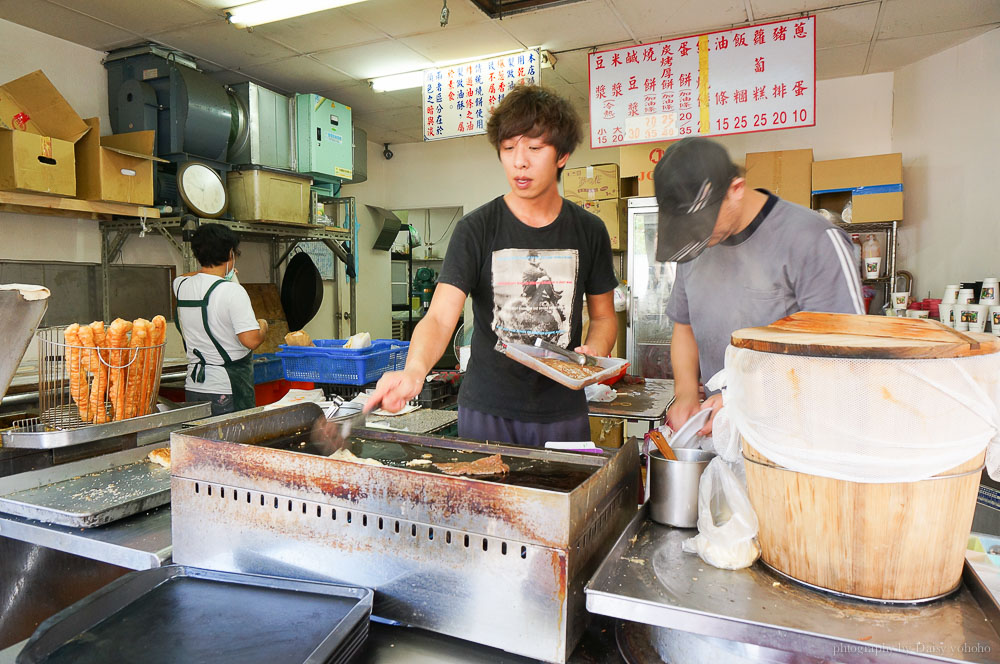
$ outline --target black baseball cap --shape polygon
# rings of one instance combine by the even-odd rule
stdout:
[[[712,235],[723,200],[733,179],[739,175],[739,170],[732,162],[727,152],[720,144],[702,137],[689,137],[675,143],[669,147],[655,167],[653,175],[655,191],[659,210],[656,260],[662,262],[685,262],[693,259],[705,249]]]

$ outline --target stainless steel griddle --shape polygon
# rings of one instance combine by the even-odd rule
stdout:
[[[550,662],[564,662],[587,623],[582,587],[635,512],[638,493],[638,452],[636,444],[595,456],[364,429],[353,433],[350,448],[359,456],[378,459],[386,465],[372,466],[318,456],[307,434],[321,410],[313,404],[302,404],[172,433],[172,501],[174,560],[182,564],[224,571],[265,574],[354,584],[376,589],[375,615]],[[477,478],[447,476],[429,466],[411,467],[406,464],[429,454],[432,461],[471,460],[498,453],[512,470],[505,476]]]

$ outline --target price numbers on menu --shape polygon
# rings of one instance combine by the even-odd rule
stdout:
[[[782,128],[788,126],[800,126],[808,121],[810,113],[808,109],[794,109],[790,113],[784,110],[718,118],[714,120],[713,130],[717,133],[731,131],[739,131],[751,128],[757,129],[776,128]]]

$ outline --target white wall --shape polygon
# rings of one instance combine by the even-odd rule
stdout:
[[[746,153],[751,152],[812,148],[815,161],[878,154],[891,152],[893,93],[893,73],[865,75],[817,81],[816,126],[729,136],[719,138],[735,162],[742,164]]]
[[[900,233],[901,268],[915,273],[915,295],[939,297],[944,285],[1000,275],[1000,238],[996,195],[1000,133],[997,122],[1000,94],[997,69],[1000,64],[1000,28],[896,71],[893,150],[903,153],[904,219]]]
[[[364,183],[342,187],[341,196],[355,196],[357,203],[357,218],[359,225],[358,247],[360,266],[357,287],[357,331],[362,332],[367,331],[375,338],[391,338],[390,252],[371,249],[380,229],[367,205],[387,207],[387,186],[382,146],[368,142],[368,180]],[[349,308],[348,290],[346,279],[341,279],[341,308],[346,312]],[[342,321],[343,337],[349,332],[349,321]],[[324,310],[330,306],[330,298],[324,297]],[[327,335],[315,335],[320,338],[331,336]]]
[[[422,246],[414,249],[414,259],[427,259],[432,260],[443,257],[456,224],[464,213],[464,208],[457,207],[410,209],[405,211],[409,224],[416,228],[421,238]]]

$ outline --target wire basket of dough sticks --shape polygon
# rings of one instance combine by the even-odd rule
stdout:
[[[67,430],[95,424],[103,424],[149,414],[155,410],[163,360],[166,322],[163,316],[155,316],[151,322],[141,318],[130,322],[119,318],[106,326],[102,320],[85,325],[74,323],[65,327],[46,328],[38,332],[39,365],[39,423],[50,429]]]

